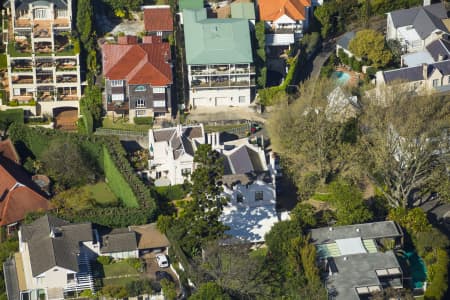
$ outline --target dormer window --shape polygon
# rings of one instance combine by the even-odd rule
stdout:
[[[136,92],[144,92],[146,91],[146,87],[142,85],[137,86],[134,90]]]

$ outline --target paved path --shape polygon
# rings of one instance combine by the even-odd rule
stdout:
[[[335,43],[331,43],[326,46],[324,46],[323,50],[314,58],[313,65],[311,73],[309,77],[315,79],[319,78],[321,68],[325,62],[335,50]]]

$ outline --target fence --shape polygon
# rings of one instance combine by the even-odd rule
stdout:
[[[95,132],[96,135],[112,135],[128,137],[134,137],[147,138],[148,136],[148,131],[139,131],[123,130],[113,129],[97,128]]]

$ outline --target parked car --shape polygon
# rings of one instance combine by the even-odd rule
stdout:
[[[174,280],[172,276],[167,272],[163,271],[157,271],[156,270],[155,275],[157,281],[161,281],[161,280],[165,279],[169,281],[174,282]]]
[[[251,126],[251,133],[253,134],[262,129],[261,125],[257,123],[253,123]]]
[[[156,259],[159,267],[162,268],[167,268],[169,265],[169,263],[166,255],[162,254],[158,254],[157,256],[156,254]]]

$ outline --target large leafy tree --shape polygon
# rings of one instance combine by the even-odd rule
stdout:
[[[197,290],[189,299],[192,300],[215,299],[218,300],[227,300],[231,299],[222,289],[219,285],[214,282],[206,282],[208,283],[201,284]]]
[[[360,141],[363,148],[362,152],[367,154],[365,161],[368,174],[378,186],[392,207],[412,207],[417,206],[432,198],[431,196],[437,192],[442,194],[442,200],[448,193],[448,170],[450,163],[448,152],[448,129],[450,125],[450,102],[446,96],[424,96],[411,98],[410,94],[406,91],[402,91],[400,87],[382,92],[384,101],[380,102],[373,98],[367,99],[361,124],[362,134]]]
[[[392,58],[392,54],[386,45],[386,43],[383,35],[380,33],[370,29],[366,29],[357,32],[354,38],[350,41],[349,45],[349,49],[352,53],[358,57],[368,60],[374,67],[381,67],[385,66],[390,62]]]

